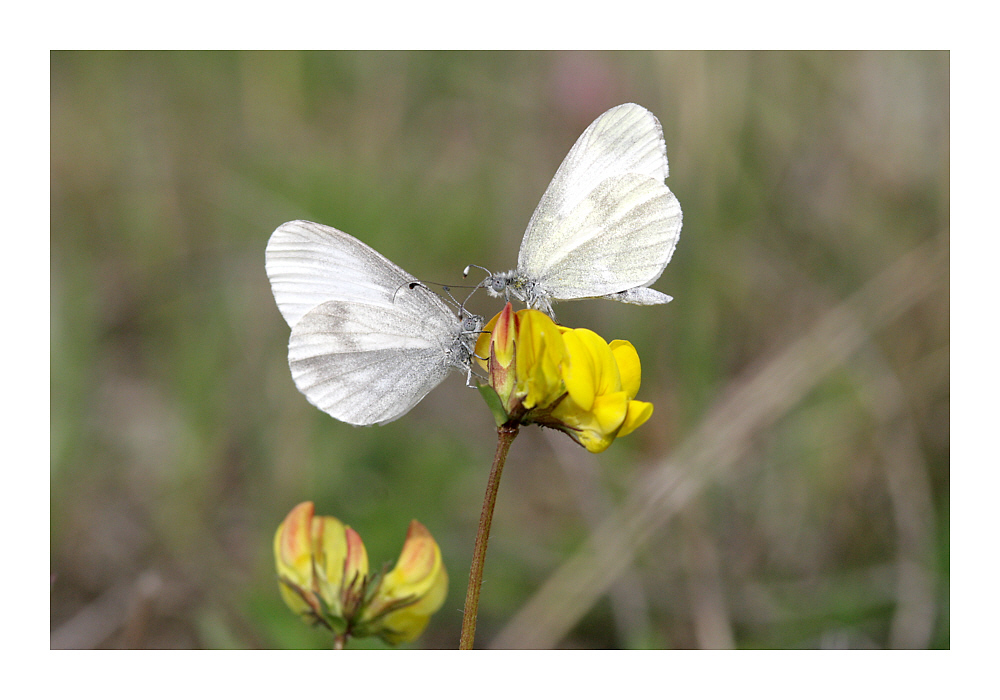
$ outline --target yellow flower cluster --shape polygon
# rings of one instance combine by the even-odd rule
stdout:
[[[392,644],[414,640],[424,631],[431,615],[439,609],[447,595],[448,577],[443,565],[440,549],[425,527],[415,520],[411,522],[399,560],[393,569],[381,576],[369,577],[367,552],[359,535],[332,516],[315,516],[313,502],[304,502],[292,509],[275,532],[274,553],[281,595],[290,609],[311,624],[322,624],[337,634],[359,637],[377,635]]]
[[[589,329],[570,329],[556,325],[548,315],[536,310],[513,311],[510,303],[486,325],[476,347],[477,362],[488,372],[490,385],[496,393],[506,416],[523,424],[536,423],[563,431],[592,453],[602,452],[618,437],[627,435],[648,420],[653,410],[652,403],[633,400],[640,387],[641,365],[634,347],[628,341],[616,340],[609,344]]]

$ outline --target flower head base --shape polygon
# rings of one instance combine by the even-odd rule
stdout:
[[[388,574],[369,576],[367,553],[359,535],[332,516],[315,516],[313,502],[304,502],[293,508],[276,531],[274,542],[275,559],[281,595],[290,609],[311,625],[323,625],[338,635],[359,637],[378,635],[391,644],[414,640],[423,632],[431,615],[439,609],[446,597],[448,581],[438,546],[424,526],[414,520],[410,526],[399,562]]]
[[[536,423],[563,431],[591,452],[602,452],[618,437],[627,435],[648,420],[653,410],[652,404],[633,400],[640,386],[641,368],[635,348],[628,341],[616,340],[609,344],[591,330],[559,327],[544,313],[534,310],[512,311],[510,303],[486,325],[476,348],[476,356],[487,359],[478,361],[489,373],[490,385],[496,393],[508,419],[524,424]]]

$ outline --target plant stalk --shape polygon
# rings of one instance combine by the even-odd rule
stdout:
[[[486,490],[470,571],[459,649],[473,649],[474,640],[478,611],[479,597],[491,524],[501,475],[509,449],[519,430],[519,424],[513,421],[509,421],[498,427],[498,443]]]

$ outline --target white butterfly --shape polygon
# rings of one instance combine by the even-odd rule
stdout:
[[[530,220],[522,240],[516,270],[491,275],[481,283],[492,296],[513,296],[552,315],[552,301],[594,297],[601,297],[632,304],[649,305],[670,302],[671,297],[647,287],[660,277],[676,247],[683,219],[679,203],[664,182],[669,170],[661,127],[655,116],[643,107],[631,103],[614,107],[597,118],[582,134],[563,161]]]
[[[306,221],[291,221],[275,229],[266,248],[266,269],[278,307],[292,330],[289,343],[289,363],[295,384],[311,403],[337,419],[357,426],[390,422],[406,413],[455,368],[471,374],[470,358],[483,323],[482,317],[461,313],[457,316],[442,300],[413,277],[359,240],[334,228]]]

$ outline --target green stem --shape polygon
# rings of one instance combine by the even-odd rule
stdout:
[[[498,441],[495,455],[488,482],[475,544],[464,611],[462,629],[459,649],[472,649],[474,640],[478,611],[479,598],[489,534],[501,476],[508,451],[519,430],[519,424],[511,421],[498,427]]]
[[[336,634],[334,638],[333,650],[341,650],[345,649],[348,634],[346,633]]]

